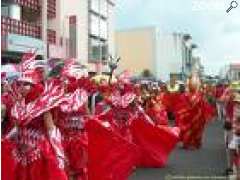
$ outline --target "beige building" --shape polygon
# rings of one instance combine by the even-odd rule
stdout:
[[[92,71],[96,71],[97,67],[99,68],[102,63],[106,61],[108,54],[115,54],[114,49],[114,14],[115,0],[31,0],[11,0],[13,1],[2,0],[1,10],[2,8],[2,21],[1,25],[2,29],[1,33],[4,38],[2,52],[6,53],[6,60],[12,52],[20,54],[32,48],[38,48],[38,54],[44,56],[44,58],[66,58],[71,57],[75,58],[84,64],[89,63]]]
[[[120,70],[122,71],[126,69],[135,74],[139,74],[143,72],[143,70],[147,69],[151,71],[151,72],[155,72],[155,70],[154,65],[155,67],[154,61],[156,52],[155,37],[155,28],[149,27],[150,28],[135,29],[124,31],[120,31],[116,32],[116,50],[117,54],[121,57],[120,66]]]
[[[192,50],[186,46],[184,39],[186,35],[179,33],[166,33],[161,31],[155,27],[144,27],[142,28],[138,28],[127,30],[120,31],[116,32],[116,51],[117,55],[121,57],[120,70],[128,70],[137,75],[141,74],[144,70],[148,69],[154,74],[156,78],[166,81],[172,76],[176,76],[180,79],[184,77],[191,68],[192,60]]]

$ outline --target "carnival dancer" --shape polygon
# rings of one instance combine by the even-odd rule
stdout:
[[[188,92],[187,92],[183,95],[177,104],[176,103],[177,114],[179,125],[181,132],[181,139],[183,143],[183,147],[186,149],[192,149],[190,150],[199,149],[202,145],[202,138],[205,127],[209,119],[208,120],[208,116],[206,113],[206,106],[207,101],[205,100],[203,95],[201,91],[199,91],[200,85],[200,80],[197,74],[193,74],[189,79],[187,85],[188,83]]]
[[[227,142],[228,158],[228,167],[226,171],[228,175],[233,173],[233,168],[235,164],[237,171],[237,176],[239,179],[240,171],[239,173],[240,157],[239,150],[240,142],[239,144],[240,138],[240,110],[240,83],[238,82],[235,82],[231,83],[230,88],[226,91],[225,92],[222,98],[223,101],[227,103],[227,118],[225,121],[225,128],[227,131],[227,139],[226,144]]]
[[[58,85],[49,80],[44,83],[44,87],[42,87],[41,82],[42,78],[39,78],[39,72],[36,68],[34,60],[36,55],[33,53],[28,53],[23,56],[21,64],[19,66],[18,70],[21,76],[17,81],[16,87],[13,91],[17,96],[14,97],[14,104],[11,109],[11,114],[10,121],[13,121],[14,127],[2,139],[2,179],[11,180],[19,179],[24,180],[40,179],[52,180],[58,177],[58,179],[63,180],[67,179],[64,169],[64,156],[61,144],[61,139],[59,131],[53,123],[52,116],[50,110],[59,104],[63,95],[63,89]]]
[[[82,71],[81,66],[77,64],[75,60],[66,61],[61,73],[61,79],[64,83],[65,89],[65,94],[61,104],[56,108],[54,110],[54,120],[57,126],[60,130],[62,135],[62,142],[64,149],[64,151],[68,161],[67,164],[67,171],[68,175],[72,178],[83,179],[87,179],[87,157],[88,159],[87,150],[87,146],[88,142],[85,127],[84,127],[89,115],[88,104],[88,95],[87,89],[84,89],[86,82],[84,83]]]
[[[168,117],[166,109],[162,102],[162,98],[160,97],[162,95],[158,95],[160,96],[153,97],[149,100],[149,102],[147,106],[146,112],[149,117],[150,115],[150,117],[156,125],[164,125],[168,126]]]
[[[55,86],[50,82],[46,82],[44,90],[39,96],[35,99],[31,99],[32,96],[29,93],[32,87],[24,86],[24,98],[20,101],[16,102],[11,111],[15,126],[13,130],[8,135],[2,139],[2,148],[3,146],[2,155],[3,171],[2,178],[7,180],[16,179],[28,180],[37,179],[45,179],[52,180],[58,177],[58,179],[63,180],[67,179],[64,169],[64,155],[62,150],[60,132],[53,123],[53,121],[50,109],[57,105],[63,95],[63,89],[59,86]],[[9,175],[13,175],[16,177],[9,177]],[[11,168],[14,172],[9,172]],[[7,162],[11,159],[11,163]],[[37,92],[36,90],[32,94]]]
[[[205,105],[205,115],[207,119],[213,119],[211,120],[215,119],[217,111],[216,106],[217,101],[216,94],[216,90],[215,85],[209,84],[205,84],[203,89],[202,92],[203,90],[203,95],[204,95],[208,103],[205,103],[206,107]]]
[[[169,119],[170,120],[174,120],[175,124],[175,126],[178,126],[178,122],[176,116],[175,104],[179,101],[180,91],[180,87],[176,80],[176,78],[174,75],[172,78],[171,76],[170,83],[166,85],[167,89],[167,90],[165,94],[164,93],[163,102],[164,106],[166,107]]]
[[[119,81],[113,91],[110,99],[111,101],[111,108],[105,115],[101,117],[102,121],[110,123],[113,130],[119,134],[129,142],[137,145],[138,149],[140,155],[138,159],[137,166],[146,167],[162,167],[166,165],[169,154],[171,153],[178,141],[178,128],[170,128],[166,126],[164,122],[154,124],[154,122],[145,112],[143,108],[141,108],[138,102],[138,98],[135,92],[136,91],[132,84],[126,81]],[[160,125],[163,123],[164,126]]]
[[[133,86],[130,84],[124,84],[119,82],[117,87],[113,88],[114,89],[110,97],[110,99],[105,99],[106,103],[109,103],[107,104],[111,107],[107,109],[109,110],[99,117],[101,119],[104,121],[106,120],[114,127],[116,132],[120,134],[123,138],[125,138],[130,141],[131,141],[131,135],[129,131],[129,124],[131,119],[134,115],[136,111],[135,107],[131,105],[134,101],[136,97]]]
[[[217,116],[220,121],[223,121],[224,119],[225,114],[224,109],[224,103],[225,102],[221,101],[222,94],[223,95],[226,88],[225,84],[223,82],[216,85],[216,104],[217,112]]]
[[[128,128],[129,119],[131,118],[131,114],[135,111],[129,106],[133,101],[135,96],[132,92],[132,86],[129,84],[124,84],[119,81],[119,86],[114,85],[113,81],[109,81],[109,84],[106,84],[105,81],[100,81],[98,85],[98,93],[102,96],[102,101],[95,103],[96,107],[93,112],[94,114],[93,119],[87,122],[88,144],[88,175],[89,179],[94,180],[127,180],[131,173],[135,168],[139,158],[137,146],[131,142],[130,135]]]

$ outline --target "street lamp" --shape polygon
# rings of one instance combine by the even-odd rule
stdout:
[[[189,52],[188,54],[188,49],[189,49],[192,43],[192,38],[190,34],[184,34],[182,37],[182,79],[184,79],[186,74],[186,68],[185,70],[187,60],[186,57],[187,59]]]
[[[191,47],[191,49],[195,49],[199,47],[195,44],[192,44]]]

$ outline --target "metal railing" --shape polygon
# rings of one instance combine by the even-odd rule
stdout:
[[[8,33],[17,34],[25,36],[29,36],[34,38],[41,39],[41,26],[36,24],[29,23],[24,21],[20,21],[9,17],[1,16],[1,34],[2,36],[6,36]],[[48,43],[52,44],[56,44],[56,31],[49,29],[48,28],[47,33]]]
[[[42,5],[41,1],[37,0],[12,0],[12,2],[20,5],[24,7],[25,7],[35,10],[35,11],[39,11],[40,10]],[[48,1],[47,10],[48,16],[49,18],[53,18],[56,17],[56,0],[46,0]],[[8,0],[3,0],[3,2],[8,2]]]

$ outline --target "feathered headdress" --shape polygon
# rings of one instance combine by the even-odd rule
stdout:
[[[17,80],[24,82],[28,82],[34,84],[36,84],[43,80],[43,74],[37,69],[40,68],[45,68],[46,64],[46,61],[36,61],[35,59],[37,55],[36,49],[35,51],[25,53],[22,57],[21,63],[18,66],[18,72],[22,73],[21,74],[20,78]]]
[[[57,106],[62,102],[64,95],[64,89],[61,85],[56,83],[50,80],[45,82],[44,86],[44,90],[42,94],[35,100],[27,104],[26,105],[25,99],[20,100],[22,101],[17,101],[15,105],[13,107],[11,111],[12,117],[16,118],[16,123],[20,125],[20,126],[24,126],[31,122],[33,119],[39,116],[53,108]]]
[[[136,98],[136,94],[132,93],[129,92],[124,94],[125,95],[121,95],[120,92],[116,91],[118,92],[114,92],[111,98],[111,103],[112,101],[113,106],[123,108],[127,108],[134,100]]]
[[[87,68],[85,66],[81,65],[74,59],[69,59],[64,61],[64,66],[62,70],[61,75],[64,77],[72,77],[78,79],[82,78],[83,77],[87,77],[88,75]]]

